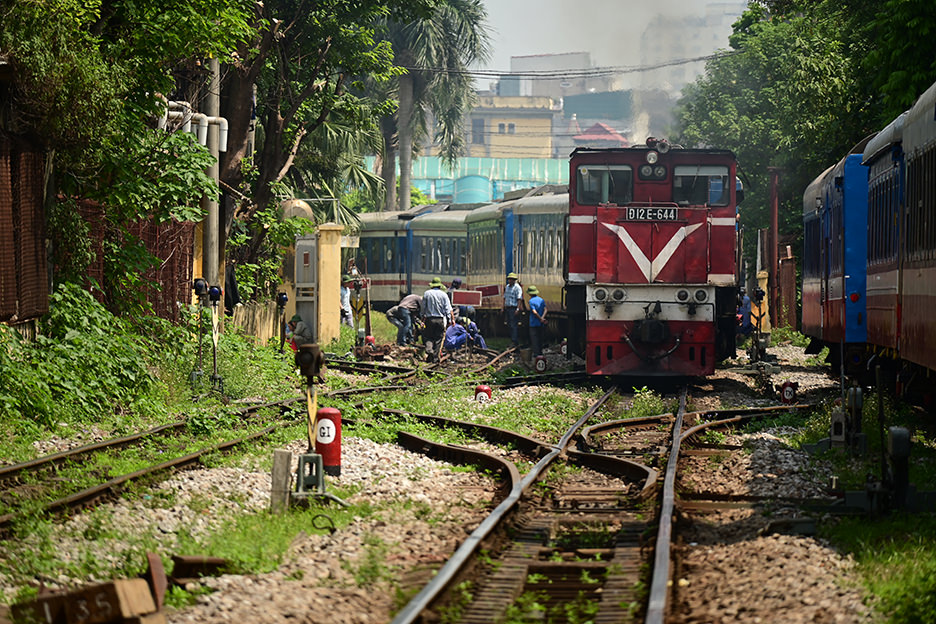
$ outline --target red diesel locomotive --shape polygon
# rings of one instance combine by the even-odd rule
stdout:
[[[573,350],[585,354],[587,373],[599,375],[698,376],[713,374],[716,363],[735,354],[738,252],[737,204],[741,193],[736,182],[736,162],[733,154],[726,150],[678,148],[662,140],[648,139],[647,145],[612,149],[578,148],[571,155],[566,286],[566,303]]]

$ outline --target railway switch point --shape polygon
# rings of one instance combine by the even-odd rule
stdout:
[[[325,493],[325,485],[323,463],[323,459],[321,455],[316,453],[308,453],[298,455],[297,478],[297,488],[296,493],[299,495],[307,495],[312,494],[321,495]]]
[[[292,493],[291,501],[298,504],[306,503],[311,499],[329,499],[347,508],[348,503],[327,491],[325,483],[325,469],[323,457],[317,453],[307,453],[298,455],[297,478],[297,490]]]

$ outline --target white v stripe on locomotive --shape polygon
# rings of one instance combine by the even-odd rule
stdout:
[[[675,253],[682,241],[702,225],[701,223],[681,227],[676,232],[651,262],[643,252],[624,227],[602,222],[601,224],[616,233],[630,253],[638,267],[644,275],[648,282],[652,282],[660,273]]]

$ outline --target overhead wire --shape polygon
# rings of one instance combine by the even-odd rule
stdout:
[[[678,59],[645,65],[596,67],[581,69],[510,71],[475,69],[458,69],[439,67],[400,66],[409,71],[419,71],[433,73],[444,73],[482,77],[511,78],[525,78],[555,80],[563,80],[583,78],[603,77],[613,75],[644,72],[679,65],[705,61],[735,55],[739,51],[720,51],[712,54],[695,57]]]

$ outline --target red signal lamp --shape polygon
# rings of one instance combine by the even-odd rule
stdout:
[[[857,303],[860,298],[860,294],[856,292],[854,292],[850,294],[849,298],[852,303]]]

